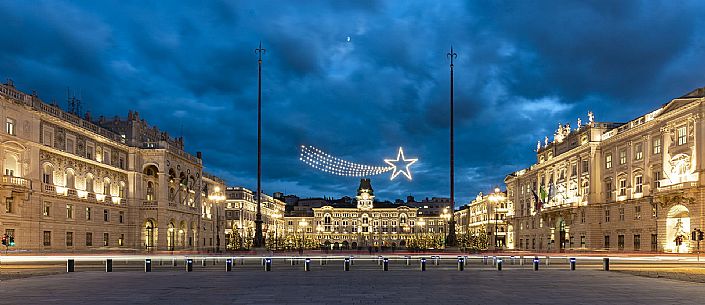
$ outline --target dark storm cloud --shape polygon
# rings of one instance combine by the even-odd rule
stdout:
[[[315,145],[334,155],[356,162],[383,165],[382,158],[395,156],[396,148],[403,145],[408,156],[421,159],[414,167],[414,181],[391,180],[385,175],[374,177],[373,184],[381,198],[448,196],[448,49],[452,43],[459,56],[455,62],[456,140],[456,191],[461,204],[501,183],[505,175],[533,163],[535,142],[552,133],[558,122],[572,122],[592,109],[602,121],[628,120],[705,83],[701,70],[705,63],[705,25],[700,17],[704,7],[699,3],[580,1],[423,2],[337,1],[281,2],[277,1],[137,2],[37,2],[5,1],[0,4],[0,71],[24,90],[36,89],[43,99],[64,102],[66,86],[82,93],[85,107],[95,115],[126,115],[128,107],[139,111],[144,118],[175,136],[184,135],[188,151],[203,151],[207,168],[233,185],[254,187],[256,170],[256,112],[257,58],[254,51],[260,40],[268,51],[263,55],[264,187],[266,192],[283,191],[304,196],[329,196],[354,195],[357,178],[333,177],[313,170],[298,161],[299,145]]]

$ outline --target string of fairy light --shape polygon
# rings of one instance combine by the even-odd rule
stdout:
[[[381,174],[395,169],[395,166],[373,166],[355,163],[338,158],[324,152],[313,146],[302,145],[301,148],[300,160],[310,166],[324,172],[341,176],[362,177]]]

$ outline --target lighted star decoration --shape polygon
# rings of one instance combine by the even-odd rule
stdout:
[[[409,167],[413,164],[419,160],[415,158],[413,159],[406,159],[403,151],[402,147],[399,147],[398,153],[396,159],[385,159],[384,161],[392,167],[393,172],[390,180],[394,180],[399,174],[403,174],[408,180],[412,180],[411,171],[410,173]],[[403,167],[403,169],[399,168]],[[397,165],[400,164],[401,166]]]
[[[403,174],[407,179],[412,180],[412,176],[409,167],[419,159],[406,159],[402,148],[400,147],[396,159],[383,159],[390,166],[377,166],[361,164],[348,161],[332,156],[313,146],[302,145],[301,148],[300,160],[313,168],[327,173],[341,176],[362,177],[366,177],[376,175],[392,171],[391,180],[394,180],[399,174]]]

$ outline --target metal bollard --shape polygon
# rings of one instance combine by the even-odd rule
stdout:
[[[539,266],[540,260],[538,257],[535,257],[533,260],[533,269],[534,271],[538,271],[539,270]]]
[[[266,258],[265,261],[264,270],[268,272],[271,271],[272,263],[272,259],[270,258]]]
[[[497,269],[498,271],[502,271],[502,266],[503,262],[501,258],[498,258],[497,261]]]
[[[113,260],[111,259],[106,259],[106,266],[105,264],[106,268],[106,272],[112,272],[113,266]]]
[[[463,271],[465,266],[465,260],[462,256],[458,256],[457,259],[457,267],[458,271]]]
[[[229,272],[231,272],[232,271],[233,263],[232,259],[228,258],[227,260],[226,258],[226,270],[224,271]]]
[[[355,256],[350,256],[350,261],[351,265],[354,265],[354,260],[355,262],[354,257]]]
[[[347,256],[344,260],[344,271],[350,271],[350,258],[348,257]]]
[[[160,258],[159,263],[160,266],[163,265],[163,259],[161,259]]]
[[[421,258],[420,263],[420,267],[421,271],[426,271],[426,258]]]
[[[67,262],[67,272],[74,272],[75,270],[75,263],[74,259],[68,259]]]
[[[217,258],[215,259],[213,259],[212,262],[214,266],[217,264],[218,260]]]
[[[174,257],[172,260],[172,264],[175,268],[177,265],[177,261]]]
[[[467,266],[468,260],[468,256],[466,255],[462,258],[464,258],[464,266]]]
[[[439,258],[440,258],[439,256],[435,256],[434,259],[434,265],[437,265],[435,266],[439,265]]]
[[[520,265],[522,265],[523,267],[524,263],[524,256],[520,256],[520,261],[519,259]]]
[[[576,267],[576,258],[571,258],[569,259],[570,265],[570,269],[571,271],[575,271]]]
[[[511,264],[514,265],[515,265],[515,256],[511,256]]]
[[[382,263],[382,258],[383,260],[382,256],[378,256],[378,261],[377,259],[378,265],[381,265]]]
[[[410,259],[411,257],[409,256],[404,257],[406,258],[406,265],[409,266],[410,264]]]
[[[550,257],[546,256],[546,265],[548,266],[550,263]]]
[[[483,256],[483,264],[486,265],[488,264],[488,258],[487,256]]]
[[[291,261],[290,262],[291,266],[294,266],[295,264],[295,259],[293,258],[289,260]]]
[[[605,271],[609,271],[610,269],[610,259],[606,257],[607,258],[603,258],[603,270]]]
[[[304,271],[310,271],[311,268],[310,267],[311,259],[310,258],[306,258],[304,262]]]
[[[206,258],[203,258],[202,261],[202,265],[201,263],[202,267],[206,267]]]
[[[186,271],[188,272],[192,272],[193,270],[193,259],[189,258],[187,259],[186,260]]]
[[[152,263],[151,259],[145,259],[144,270],[146,272],[151,272],[151,267]]]
[[[497,261],[497,257],[495,256],[492,257],[492,262],[493,266],[495,266]]]
[[[386,258],[383,258],[383,271],[388,271],[389,269],[389,262],[388,258],[384,257]]]

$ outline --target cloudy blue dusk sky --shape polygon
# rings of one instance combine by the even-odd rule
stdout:
[[[449,195],[448,135],[449,63],[446,56],[452,43],[458,56],[455,62],[456,194],[459,205],[503,182],[504,175],[533,164],[536,141],[553,133],[558,123],[575,123],[579,116],[586,122],[589,109],[595,112],[597,121],[625,121],[645,113],[697,87],[705,87],[705,4],[694,1],[602,1],[125,1],[0,1],[0,77],[13,79],[17,87],[27,92],[35,90],[44,101],[55,99],[65,107],[67,86],[82,94],[83,108],[95,116],[126,116],[129,108],[138,111],[147,121],[176,136],[183,134],[188,152],[203,151],[206,170],[225,179],[232,186],[256,187],[257,46],[260,40],[267,51],[263,59],[263,190],[268,193],[279,191],[304,197],[354,195],[359,178],[334,176],[314,170],[299,161],[299,145],[313,145],[333,155],[354,162],[382,166],[384,158],[395,157],[398,146],[404,146],[407,156],[420,158],[411,168],[415,180],[389,179],[389,173],[371,177],[378,198],[392,200],[414,194],[418,198]]]

